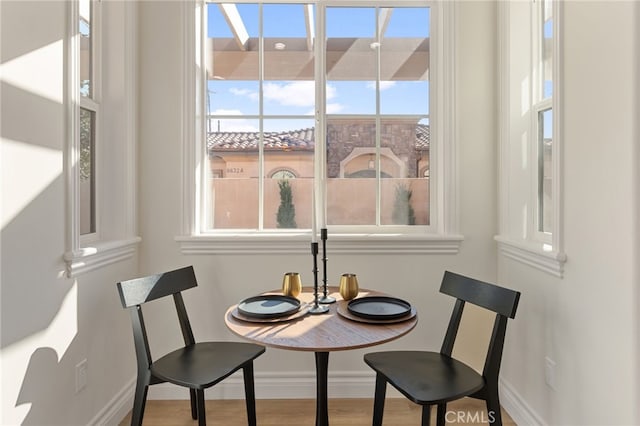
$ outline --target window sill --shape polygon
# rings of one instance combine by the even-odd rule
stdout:
[[[310,234],[306,233],[273,233],[269,234],[243,233],[209,235],[179,236],[175,239],[180,245],[182,254],[297,254],[310,251]],[[327,244],[331,246],[331,252],[338,254],[457,254],[464,236],[459,235],[434,235],[366,234],[330,234]]]
[[[499,252],[506,257],[517,261],[557,277],[562,278],[566,260],[566,256],[563,252],[559,252],[551,250],[545,250],[542,244],[522,241],[517,241],[501,236],[496,236],[495,239],[498,243]]]
[[[103,243],[98,243],[90,247],[85,247],[73,252],[68,252],[64,254],[64,260],[67,265],[66,269],[68,278],[75,277],[111,264],[125,260],[134,256],[137,244],[141,241],[141,237],[136,237],[124,240],[111,241]]]

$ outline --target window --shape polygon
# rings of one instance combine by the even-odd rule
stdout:
[[[553,166],[553,105],[553,15],[552,0],[539,0],[535,14],[534,35],[537,47],[534,51],[533,63],[535,67],[533,74],[538,77],[534,79],[532,115],[536,132],[537,166],[537,179],[536,230],[540,239],[546,242],[551,242],[551,235],[553,231]]]
[[[95,183],[95,155],[96,149],[95,145],[96,111],[80,107],[80,163],[79,167],[80,179],[80,235],[94,234],[96,232]]]
[[[94,31],[97,13],[95,3],[91,0],[79,0],[80,72],[80,111],[79,128],[80,140],[79,181],[80,235],[86,236],[97,232],[96,223],[96,135],[96,127],[99,108],[99,91],[96,76],[97,76],[95,64],[97,60]]]
[[[67,2],[69,14],[67,33],[66,99],[67,115],[66,125],[68,134],[65,161],[67,184],[67,249],[63,257],[67,264],[67,275],[74,276],[131,257],[140,238],[135,235],[135,102],[135,56],[136,7],[133,2],[105,2],[98,0],[75,0]],[[103,65],[110,66],[118,64],[119,72],[102,72]],[[103,94],[101,88],[103,84],[111,89]]]
[[[553,0],[533,0],[529,2],[500,2],[499,7],[500,15],[501,67],[501,156],[502,161],[500,170],[501,206],[500,234],[496,237],[503,255],[558,276],[562,276],[565,259],[562,242],[561,203],[561,169],[562,163],[560,146],[562,102],[558,88],[561,83],[560,24],[561,2]]]
[[[191,236],[215,235],[225,231],[269,234],[278,228],[276,217],[280,202],[278,181],[292,171],[296,178],[289,183],[297,228],[308,231],[312,224],[312,212],[315,199],[320,224],[339,234],[455,235],[455,171],[452,105],[453,81],[452,6],[443,3],[411,0],[402,3],[374,1],[335,5],[319,1],[308,3],[225,3],[209,1],[195,5],[195,21],[187,24],[187,37],[193,37],[194,54],[185,56],[187,94],[195,87],[193,116],[184,118],[197,124],[193,136],[185,129],[185,139],[196,145],[186,147],[186,170],[196,170],[196,183],[187,186],[187,206],[191,206],[186,231]]]

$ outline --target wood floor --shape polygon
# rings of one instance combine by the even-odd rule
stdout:
[[[315,422],[315,400],[309,399],[277,400],[257,399],[256,404],[258,426],[312,426]],[[189,400],[149,400],[146,405],[143,426],[192,426],[198,423],[191,419]],[[373,403],[371,399],[329,399],[329,420],[331,426],[366,426],[371,425]],[[207,424],[213,426],[247,426],[244,400],[206,400]],[[488,425],[488,419],[486,408],[483,401],[466,398],[448,404],[447,424],[473,426]],[[414,404],[403,398],[386,398],[384,417],[384,426],[419,426],[421,417],[421,407]],[[503,409],[503,426],[511,426],[516,425]],[[123,426],[130,425],[130,414],[119,424]],[[435,408],[432,408],[432,424],[435,424]]]

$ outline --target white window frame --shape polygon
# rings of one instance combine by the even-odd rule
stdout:
[[[562,41],[563,1],[553,1],[553,92],[551,99],[542,99],[542,94],[539,59],[543,12],[539,2],[530,0],[529,6],[530,28],[529,40],[530,54],[512,58],[510,42],[511,7],[520,7],[522,3],[513,5],[509,2],[499,2],[499,63],[501,88],[500,95],[500,154],[499,187],[500,203],[499,234],[495,237],[501,255],[528,265],[557,277],[562,277],[566,260],[563,243],[562,202],[563,198],[562,123],[563,114],[562,89],[563,74],[562,57]],[[511,145],[517,142],[512,140],[513,114],[512,108],[519,108],[520,105],[511,105],[512,92],[518,90],[527,91],[523,86],[517,87],[511,82],[510,65],[519,60],[529,61],[528,90],[528,133],[526,137],[529,148],[524,150],[527,156],[525,163],[530,177],[529,184],[524,186],[511,176]],[[538,134],[539,130],[538,113],[549,108],[553,111],[552,152],[552,231],[548,233],[539,231],[539,216],[540,202],[539,197]],[[527,192],[526,215],[512,204],[513,192],[520,190]]]
[[[94,200],[93,207],[93,224],[95,229],[92,233],[81,234],[78,226],[79,237],[81,246],[100,240],[100,206],[101,200],[98,194],[99,183],[101,150],[100,135],[101,120],[100,103],[102,92],[101,64],[102,58],[102,38],[101,34],[102,22],[101,15],[102,5],[101,1],[90,0],[91,4],[90,32],[91,36],[91,72],[90,76],[91,92],[91,96],[84,96],[80,94],[79,99],[78,115],[81,108],[94,114],[92,149],[93,156],[92,163],[93,185],[91,194]],[[78,134],[78,143],[81,140]],[[80,204],[80,195],[77,202]],[[78,41],[82,38],[79,35]],[[80,84],[76,85],[79,89]]]
[[[434,80],[439,82],[431,91],[430,123],[432,127],[431,136],[430,159],[432,187],[434,191],[431,195],[431,232],[417,232],[410,226],[393,228],[392,232],[383,233],[381,228],[354,227],[348,231],[330,232],[333,253],[457,253],[463,237],[459,233],[457,169],[457,138],[455,122],[455,40],[456,6],[454,2],[404,0],[397,2],[371,2],[366,5],[395,6],[430,6],[432,15],[431,44],[434,65],[431,71]],[[204,185],[206,173],[203,136],[205,129],[205,112],[204,69],[199,63],[203,53],[202,33],[204,29],[202,14],[206,7],[205,0],[184,3],[182,8],[185,32],[184,59],[183,115],[184,189],[183,198],[182,235],[176,237],[184,254],[257,253],[300,253],[311,239],[309,230],[228,231],[223,230],[211,232],[203,230],[200,218],[204,213]],[[315,157],[316,170],[322,170],[316,177],[316,194],[326,200],[318,185],[324,181],[324,167],[318,167],[324,159],[319,152]],[[319,6],[363,6],[363,2],[354,2],[317,0],[313,3]],[[277,3],[293,3],[285,0]],[[258,0],[248,3],[263,3]],[[323,23],[315,22],[318,28]]]
[[[68,2],[68,15],[66,61],[66,128],[67,140],[64,165],[67,186],[66,215],[66,251],[63,256],[68,277],[74,277],[119,261],[131,258],[135,255],[140,238],[136,236],[135,169],[136,160],[135,151],[136,104],[134,95],[128,95],[126,106],[126,137],[121,147],[107,147],[102,142],[103,130],[101,124],[104,109],[101,101],[102,65],[104,31],[103,22],[103,6],[109,6],[100,0],[92,0],[94,11],[91,24],[92,48],[92,98],[83,97],[80,93],[80,65],[79,4],[78,0]],[[96,232],[80,236],[80,130],[80,107],[96,112],[94,124],[95,222]],[[105,163],[106,151],[112,149],[122,149],[124,169],[127,181],[126,190],[119,195],[117,208],[126,210],[125,218],[117,224],[105,225],[104,210],[115,203],[104,201],[104,189],[110,180],[101,178],[114,171],[114,165]],[[135,94],[137,6],[131,1],[125,5],[125,32],[127,41],[124,54],[126,81],[125,93]]]
[[[551,232],[544,232],[540,230],[541,225],[540,220],[541,211],[543,204],[540,195],[540,166],[539,161],[542,154],[540,150],[540,135],[542,124],[540,114],[549,109],[552,111],[555,126],[554,94],[549,98],[544,98],[543,67],[542,59],[543,53],[542,45],[544,36],[542,29],[544,22],[544,12],[543,8],[544,2],[534,0],[531,4],[532,10],[532,44],[531,97],[532,101],[531,114],[531,146],[532,150],[531,159],[535,161],[536,167],[532,174],[532,192],[535,196],[535,203],[532,203],[530,231],[533,240],[553,247],[553,225]],[[557,175],[552,170],[552,187]],[[558,200],[552,195],[552,209]],[[556,79],[552,77],[555,92]],[[552,165],[555,164],[552,148]],[[552,4],[552,8],[559,1],[555,0]],[[553,42],[557,39],[554,33]]]

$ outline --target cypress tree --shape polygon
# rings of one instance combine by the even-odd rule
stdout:
[[[411,204],[412,190],[403,185],[397,185],[396,187],[395,200],[392,215],[393,224],[410,225],[415,225],[415,212]]]
[[[297,225],[295,221],[295,207],[292,201],[292,189],[287,180],[282,180],[277,184],[279,185],[280,199],[280,205],[277,212],[277,228],[297,228]]]

